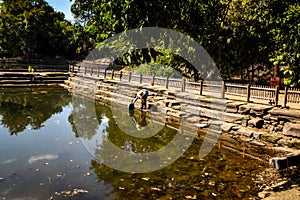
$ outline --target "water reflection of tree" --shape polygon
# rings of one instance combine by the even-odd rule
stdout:
[[[129,135],[129,133],[121,129],[114,117],[118,117],[118,121],[128,121],[129,116],[128,114],[128,110],[122,114],[115,116],[110,107],[102,105],[88,98],[81,97],[77,96],[73,96],[73,102],[72,100],[73,108],[72,113],[68,119],[73,131],[77,137],[79,137],[90,140],[96,135],[98,131],[101,133],[103,131],[108,133],[107,139],[108,139],[117,146],[121,148],[131,149],[134,152],[142,152],[153,151],[158,149],[164,146],[169,143],[172,138],[177,132],[166,127],[157,132],[157,134],[150,138],[140,138]],[[105,117],[109,119],[107,127],[100,127],[102,122]],[[136,117],[141,119],[141,116]],[[98,130],[100,129],[104,129],[106,130]]]
[[[71,100],[70,95],[68,95],[67,91],[57,87],[51,88],[38,88],[35,87],[31,88],[6,88],[0,89],[0,114],[2,117],[1,124],[8,129],[11,135],[16,135],[26,129],[29,125],[31,129],[36,130],[41,128],[46,120],[50,118],[53,114],[60,113],[63,107],[69,104]]]
[[[110,111],[110,108],[97,103],[94,100],[87,98],[74,95],[73,98],[72,103],[73,107],[71,115],[68,118],[68,120],[76,137],[80,137],[86,139],[90,139],[97,134],[97,131],[99,127],[99,124],[101,124],[103,116],[105,116],[112,119],[112,115]]]

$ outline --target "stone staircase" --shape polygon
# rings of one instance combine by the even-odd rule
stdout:
[[[43,73],[36,72],[32,73],[26,72],[0,72],[0,86],[19,86],[36,85],[40,85],[59,84],[64,83],[68,76],[68,73],[62,72],[41,72]]]

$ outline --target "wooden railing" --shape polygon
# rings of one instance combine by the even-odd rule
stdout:
[[[106,79],[113,79],[122,81],[133,82],[141,84],[145,84],[163,86],[166,88],[178,88],[183,92],[188,91],[192,91],[201,95],[214,93],[217,94],[221,94],[220,98],[226,98],[226,96],[235,96],[244,101],[249,102],[253,99],[258,99],[263,100],[272,105],[279,106],[279,87],[274,87],[259,85],[242,84],[236,83],[231,83],[223,81],[212,81],[202,80],[198,82],[193,82],[183,78],[158,77],[153,75],[151,77],[150,75],[134,74],[131,72],[126,72],[110,70],[106,70],[104,65],[96,65],[94,66],[88,65],[88,67],[84,65],[78,66],[73,65],[69,67],[70,72],[75,72],[81,74],[85,76],[89,76],[101,78]],[[288,103],[300,103],[300,89],[294,89],[286,87],[283,97],[283,107],[286,107]]]
[[[300,101],[300,88],[293,88],[285,87],[284,98],[283,107],[286,107],[287,103],[298,103],[299,105]]]

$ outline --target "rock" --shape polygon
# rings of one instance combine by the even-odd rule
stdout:
[[[299,120],[300,118],[300,114],[299,110],[287,109],[281,109],[277,107],[274,107],[274,108],[268,111],[268,113],[281,119],[292,120]]]
[[[283,138],[281,136],[277,136],[265,135],[261,135],[261,139],[267,142],[273,143],[274,144],[278,142],[276,141],[278,141]]]
[[[300,164],[300,154],[296,154],[298,155],[292,155],[285,157],[276,157],[269,160],[270,166],[274,168],[279,169],[279,170],[284,169],[291,166],[296,166]]]
[[[270,115],[267,115],[263,116],[264,121],[265,120],[268,120],[269,122],[270,118]]]
[[[232,130],[233,127],[236,126],[236,125],[232,123],[228,123],[224,122],[223,125],[221,125],[222,130],[226,132],[230,132],[228,131]]]
[[[225,118],[224,120],[225,122],[234,123],[237,121],[242,121],[243,117],[243,115],[232,113],[225,113]]]
[[[210,125],[207,123],[202,123],[200,124],[196,124],[194,125],[198,128],[206,128]]]
[[[250,120],[246,119],[244,119],[243,118],[241,126],[242,125],[243,127],[247,127],[248,125],[248,121]]]
[[[249,114],[251,109],[251,107],[247,104],[245,105],[243,105],[239,106],[239,108],[238,113],[243,114]]]
[[[300,138],[300,124],[288,123],[287,122],[283,129],[283,134],[287,136],[290,136]]]
[[[231,102],[227,102],[226,107],[226,112],[231,113],[237,113],[239,109],[239,106],[246,104],[243,102],[233,102],[229,101]]]
[[[251,124],[255,127],[258,128],[262,128],[262,127],[264,124],[264,120],[260,118],[254,118],[250,120],[249,119],[249,124]]]
[[[233,126],[235,127],[232,127],[232,131],[236,131],[240,129],[241,128],[237,126]]]
[[[264,191],[259,193],[258,192],[258,197],[262,199],[263,199],[271,195],[271,193],[269,192]]]
[[[284,181],[280,181],[280,182],[275,184],[270,187],[274,190],[278,189],[278,188],[283,186],[289,182],[285,180]]]
[[[248,137],[252,137],[253,135],[253,131],[250,130],[246,128],[243,127],[241,128],[237,131],[238,134],[244,136]]]
[[[264,116],[267,112],[269,110],[273,108],[273,106],[260,105],[256,105],[252,107],[250,111],[250,115],[251,114],[255,116]]]
[[[175,100],[169,100],[171,101],[166,101],[166,107],[169,107],[180,106],[180,102],[179,102]]]
[[[265,144],[264,143],[252,140],[252,141],[249,142],[250,144],[258,146],[263,146],[267,145]]]
[[[260,139],[262,134],[264,133],[258,132],[253,132],[253,138],[258,139]]]

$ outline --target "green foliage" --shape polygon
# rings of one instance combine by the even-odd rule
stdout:
[[[9,130],[10,134],[17,134],[24,131],[26,128],[30,128],[34,130],[37,130],[43,127],[43,123],[47,120],[54,114],[62,112],[62,108],[70,103],[71,97],[66,91],[60,88],[40,88],[4,88],[0,89],[0,112],[1,118],[0,123]]]
[[[57,12],[43,0],[17,0],[13,1],[9,0],[3,0],[0,4],[0,56],[24,56],[28,57],[51,56],[59,56],[70,57],[74,56],[75,50],[77,44],[74,42],[73,37],[75,30],[71,23],[65,20],[63,13]]]
[[[193,38],[204,47],[215,61],[223,78],[228,79],[239,76],[242,80],[253,81],[253,71],[252,76],[249,69],[259,65],[271,70],[275,65],[279,65],[286,84],[294,86],[299,85],[300,76],[299,63],[299,28],[300,24],[299,19],[300,7],[298,1],[280,0],[189,0],[184,1],[176,0],[120,0],[116,1],[108,0],[74,0],[71,10],[76,20],[75,24],[66,21],[63,14],[55,11],[43,0],[2,0],[0,4],[0,56],[24,56],[28,57],[51,56],[73,57],[79,55],[85,55],[96,46],[101,46],[104,40],[124,31],[136,28],[151,27],[159,27],[173,29]],[[182,58],[169,52],[167,44],[160,44],[158,48],[147,48],[133,51],[129,49],[119,57],[119,61],[128,66],[138,66],[142,64],[154,62],[170,66],[189,77],[200,78],[192,65]],[[116,47],[124,45],[121,41]],[[178,43],[182,41],[172,41]]]
[[[149,75],[153,75],[163,77],[168,77],[166,76],[175,77],[180,77],[178,72],[177,72],[170,66],[160,64],[150,63],[148,64],[142,64],[139,66],[134,68],[134,72],[137,74]]]
[[[130,29],[149,26],[154,27],[161,27],[174,29],[190,36],[202,45],[214,59],[223,77],[227,79],[241,74],[241,78],[251,80],[247,74],[242,75],[249,67],[260,65],[270,69],[279,61],[281,66],[287,66],[287,69],[294,73],[290,78],[292,83],[296,83],[299,75],[299,45],[298,41],[299,35],[299,4],[297,1],[279,0],[263,0],[259,1],[253,0],[209,0],[205,1],[195,0],[180,1],[178,0],[148,0],[144,1],[134,0],[121,0],[117,1],[103,0],[75,0],[73,5],[72,10],[77,20],[84,24],[84,30],[89,33],[93,44],[98,43],[115,34]],[[124,61],[125,64],[142,64],[149,53],[149,50],[132,52],[128,52]],[[175,63],[177,68],[185,68],[189,69],[191,66],[183,60],[177,58],[171,62]],[[189,71],[193,74],[193,69]],[[149,58],[145,60],[153,60]]]

